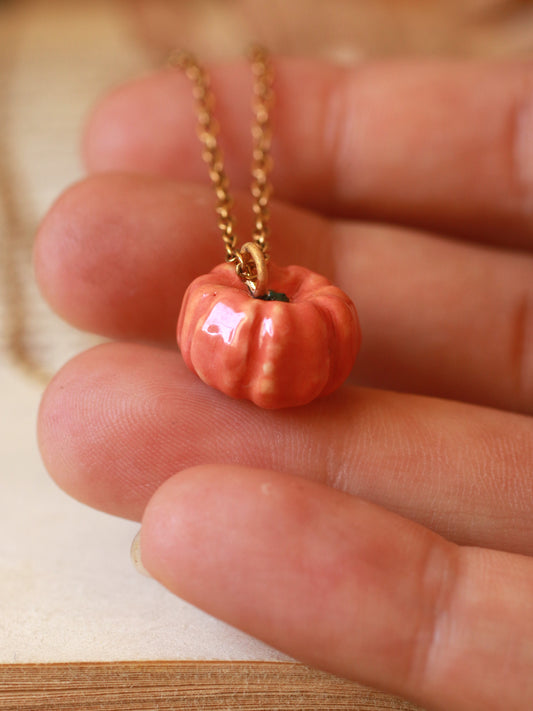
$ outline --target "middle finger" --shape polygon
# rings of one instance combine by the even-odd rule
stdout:
[[[493,248],[461,244],[398,228],[329,221],[298,209],[275,205],[273,209],[273,257],[281,263],[300,263],[327,275],[349,294],[358,308],[363,332],[363,346],[356,368],[358,381],[374,386],[458,399],[525,412],[533,412],[533,257]],[[35,252],[37,274],[42,290],[59,313],[77,326],[113,337],[174,341],[179,302],[189,281],[222,260],[223,250],[213,215],[212,195],[207,188],[180,185],[163,179],[128,175],[101,175],[83,181],[66,192],[54,206],[40,229]],[[243,234],[250,234],[249,212],[238,216]]]

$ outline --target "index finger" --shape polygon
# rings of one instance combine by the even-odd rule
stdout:
[[[478,240],[524,247],[533,246],[533,222],[530,208],[533,197],[533,76],[530,64],[446,61],[379,63],[344,68],[315,61],[279,59],[275,61],[274,158],[274,184],[279,197],[331,214],[400,223]],[[85,137],[86,162],[91,170],[121,169],[150,172],[184,180],[208,180],[195,136],[195,111],[189,81],[176,70],[169,70],[132,82],[109,95],[94,112]],[[212,67],[212,82],[228,167],[237,187],[249,184],[251,152],[251,78],[249,68],[243,62]]]

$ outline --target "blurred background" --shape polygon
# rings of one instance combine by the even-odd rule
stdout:
[[[207,59],[240,54],[251,40],[260,41],[277,53],[320,56],[333,61],[348,63],[367,58],[407,55],[474,57],[529,57],[533,51],[533,2],[526,0],[193,0],[0,0],[0,311],[1,323],[0,344],[3,353],[35,375],[51,372],[92,339],[61,324],[48,311],[33,287],[31,269],[31,243],[40,217],[63,188],[84,173],[78,157],[78,141],[87,114],[99,95],[115,84],[161,65],[172,48],[183,45]]]

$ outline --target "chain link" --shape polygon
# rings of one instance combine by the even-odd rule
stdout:
[[[252,176],[251,191],[254,201],[252,208],[255,216],[255,225],[253,239],[260,247],[267,261],[269,257],[269,212],[268,205],[272,189],[269,177],[272,168],[271,145],[271,130],[269,115],[273,100],[272,84],[273,80],[273,72],[266,53],[262,48],[254,47],[250,53],[254,83],[253,91],[254,95],[253,105],[255,117],[255,123],[252,127],[253,146],[252,159]]]
[[[169,61],[172,66],[182,70],[193,84],[193,95],[196,101],[198,114],[198,135],[203,147],[202,156],[208,167],[208,173],[215,190],[218,225],[224,242],[227,262],[234,263],[237,273],[244,281],[256,279],[256,267],[249,254],[238,249],[232,198],[229,189],[229,184],[218,139],[219,128],[213,112],[215,104],[208,73],[191,53],[180,51],[172,54]],[[269,114],[273,99],[272,85],[273,74],[268,55],[264,49],[255,46],[249,53],[253,77],[253,114],[252,137],[253,141],[251,193],[254,199],[252,207],[255,218],[253,241],[260,247],[265,263],[269,258],[269,201],[272,190],[269,178],[272,166],[271,150],[271,132]]]

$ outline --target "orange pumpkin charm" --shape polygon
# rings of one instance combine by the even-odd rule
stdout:
[[[207,384],[234,398],[249,399],[262,408],[272,409],[303,405],[322,395],[328,395],[343,383],[352,369],[361,341],[360,329],[355,307],[347,295],[324,277],[300,266],[278,267],[269,264],[269,293],[261,298],[254,298],[231,264],[219,264],[208,274],[199,277],[192,282],[185,295],[177,327],[177,341],[187,366]]]
[[[260,407],[271,409],[304,405],[319,396],[329,394],[341,385],[350,373],[360,346],[361,336],[356,310],[348,296],[324,277],[299,266],[279,267],[269,266],[269,202],[271,191],[269,175],[272,166],[269,112],[272,101],[272,67],[266,52],[257,46],[251,50],[254,101],[253,142],[251,181],[252,206],[255,222],[252,239],[238,248],[229,185],[217,137],[217,126],[212,114],[214,101],[207,72],[191,54],[179,52],[173,62],[193,81],[198,110],[198,130],[211,181],[215,189],[217,221],[226,252],[226,263],[217,266],[209,273],[194,280],[186,292],[178,321],[177,338],[186,365],[207,384],[234,398],[250,400]]]

